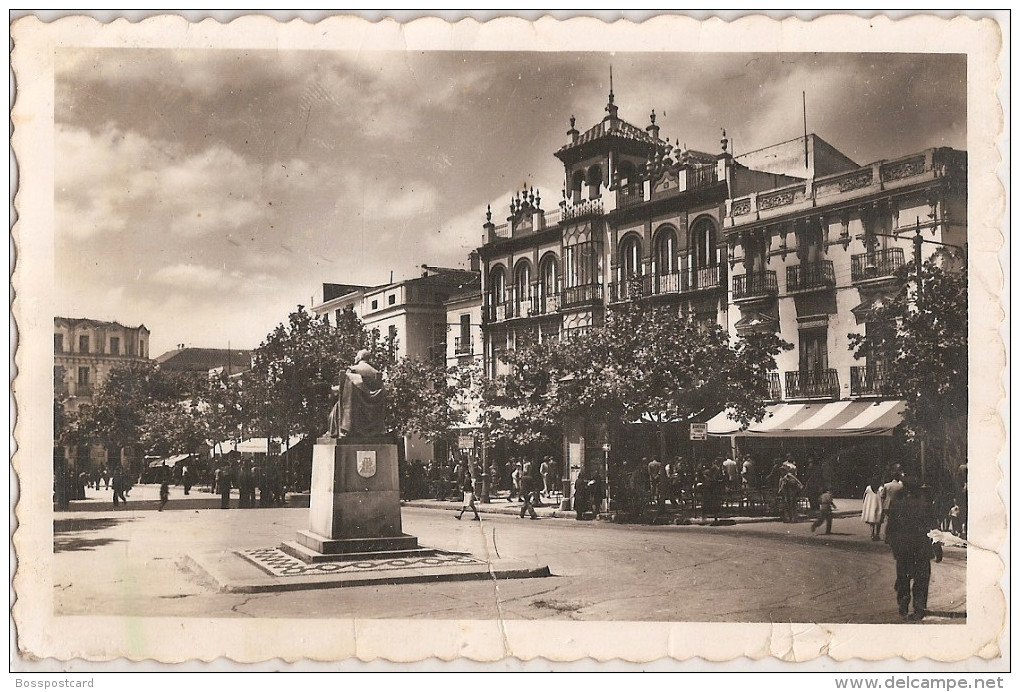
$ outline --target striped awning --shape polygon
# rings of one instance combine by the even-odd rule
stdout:
[[[901,423],[905,402],[901,400],[885,401],[844,401],[824,403],[787,403],[768,406],[762,420],[749,426],[746,430],[740,430],[739,423],[731,419],[727,410],[708,421],[708,434],[712,436],[785,437],[841,437],[891,435],[894,428]]]

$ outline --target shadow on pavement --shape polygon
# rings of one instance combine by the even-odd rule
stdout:
[[[112,527],[120,523],[134,520],[129,518],[75,518],[71,519],[54,519],[54,553],[62,552],[90,550],[122,540],[113,538],[89,538],[78,534],[99,531]]]

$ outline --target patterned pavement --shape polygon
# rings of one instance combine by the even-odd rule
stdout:
[[[434,555],[392,558],[387,558],[316,563],[306,563],[274,547],[236,551],[239,555],[253,563],[264,571],[277,577],[331,575],[341,573],[356,573],[368,571],[385,571],[458,565],[472,565],[485,564],[484,561],[464,554],[444,552],[438,552]]]

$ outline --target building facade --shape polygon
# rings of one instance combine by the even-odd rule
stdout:
[[[74,414],[82,404],[89,402],[96,387],[103,382],[113,367],[148,361],[149,330],[143,325],[136,327],[127,327],[119,323],[81,318],[54,317],[54,391],[56,396],[65,400],[65,410]]]
[[[563,339],[602,323],[607,309],[630,300],[654,301],[724,327],[733,336],[756,328],[774,331],[795,347],[779,355],[770,395],[776,406],[876,400],[885,397],[882,363],[856,360],[847,334],[888,328],[867,323],[868,307],[896,291],[895,269],[911,259],[913,234],[918,230],[929,240],[966,248],[966,153],[940,148],[861,166],[814,134],[737,156],[730,154],[724,130],[718,154],[678,149],[660,138],[653,111],[644,129],[621,120],[611,91],[603,120],[581,133],[572,116],[566,142],[555,154],[563,165],[563,190],[557,210],[545,212],[540,191],[528,188],[513,195],[505,223],[496,224],[488,210],[481,249],[483,358],[489,376],[505,372],[498,356],[524,339]],[[565,430],[562,469],[605,465],[606,433],[581,421]],[[808,438],[826,438],[824,430],[805,428],[788,431],[779,444],[786,451],[832,453],[832,448],[809,446]],[[865,413],[847,409],[843,412],[848,436]],[[740,442],[724,424],[715,434]],[[939,246],[923,245],[925,257]]]
[[[449,348],[458,348],[457,337],[450,339],[449,334],[460,327],[460,308],[455,309],[457,324],[450,324],[447,301],[463,298],[465,294],[478,296],[478,269],[441,268],[423,265],[420,277],[370,287],[341,284],[325,284],[321,292],[322,302],[314,301],[310,309],[315,314],[334,321],[345,311],[354,311],[367,330],[377,330],[381,336],[393,339],[396,344],[394,356],[398,358],[414,358],[441,363],[447,363]],[[406,459],[432,460],[437,452],[433,446],[414,436],[404,438]]]
[[[54,317],[54,365],[53,376],[55,401],[60,403],[65,413],[74,416],[82,405],[90,402],[97,387],[103,383],[113,368],[149,361],[150,332],[144,325],[129,327],[114,322],[82,318]],[[109,464],[130,462],[131,450],[107,450],[102,444],[87,445],[55,447],[55,455],[59,460],[70,462],[80,471],[98,469]]]

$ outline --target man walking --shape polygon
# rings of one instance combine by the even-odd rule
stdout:
[[[524,519],[525,513],[529,513],[532,520],[537,520],[539,518],[533,504],[533,494],[537,492],[538,484],[537,476],[530,472],[530,468],[520,477],[520,496],[523,503],[520,512],[519,517]]]
[[[922,620],[926,613],[932,557],[938,562],[942,561],[941,545],[933,542],[927,535],[929,531],[937,527],[937,520],[930,501],[912,479],[903,479],[902,484],[902,494],[890,508],[887,530],[887,539],[896,562],[896,575],[895,587],[899,614],[912,620]],[[912,600],[914,610],[907,616]]]
[[[127,479],[122,467],[118,466],[114,473],[113,484],[113,504],[115,509],[119,506],[119,502],[126,503],[127,500],[125,495]]]
[[[836,507],[830,490],[826,487],[822,492],[818,499],[819,509],[819,514],[815,521],[811,524],[811,531],[812,533],[824,523],[826,527],[825,534],[827,535],[831,534],[833,511]]]

